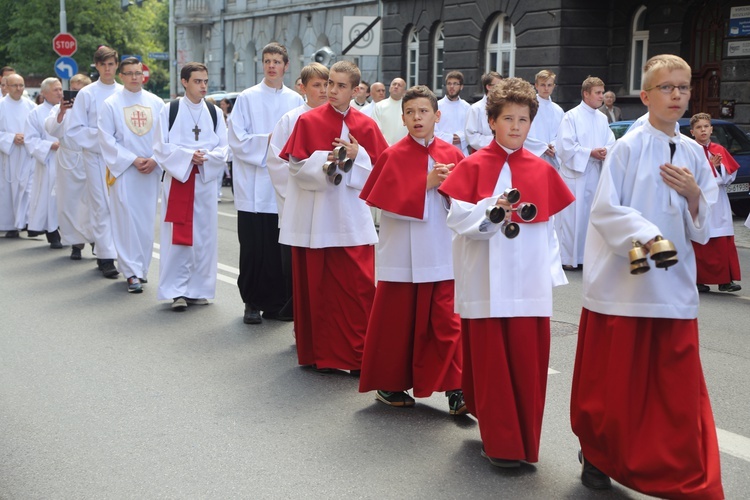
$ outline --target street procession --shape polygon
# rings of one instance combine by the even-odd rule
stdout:
[[[29,0],[0,7],[0,277],[3,317],[0,342],[0,498],[529,498],[716,499],[747,498],[750,482],[750,288],[742,283],[750,258],[750,7],[737,0],[565,2],[369,0]]]

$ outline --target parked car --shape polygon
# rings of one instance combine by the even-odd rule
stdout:
[[[750,137],[734,123],[722,120],[712,119],[713,133],[711,140],[720,144],[728,150],[740,166],[735,180],[727,189],[731,207],[734,214],[740,217],[747,217],[750,212]],[[626,120],[612,123],[610,127],[617,139],[623,136],[635,120]],[[680,130],[682,134],[692,138],[690,131],[689,118],[681,118],[679,122]]]
[[[205,98],[212,98],[215,102],[217,107],[221,101],[225,98],[229,99],[233,107],[239,93],[240,92],[215,92],[206,95]]]

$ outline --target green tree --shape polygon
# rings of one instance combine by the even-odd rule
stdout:
[[[66,7],[68,32],[75,36],[78,42],[77,52],[73,56],[82,72],[88,72],[94,51],[101,45],[108,45],[122,54],[140,55],[151,71],[151,79],[147,85],[147,89],[164,94],[168,85],[168,63],[150,60],[147,56],[149,52],[166,52],[168,40],[168,3],[154,0],[145,0],[141,8],[132,6],[125,13],[120,9],[120,0],[67,0]],[[54,62],[58,56],[53,52],[51,39],[59,32],[59,0],[25,0],[21,2],[0,2],[0,56],[4,58],[5,64],[14,66],[20,74],[46,77],[54,75]]]

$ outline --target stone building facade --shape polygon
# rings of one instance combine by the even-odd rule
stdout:
[[[750,126],[750,0],[606,0],[595,3],[581,0],[479,0],[475,1],[447,0],[311,1],[297,0],[176,0],[178,64],[194,59],[208,63],[212,89],[240,90],[259,81],[262,76],[259,50],[272,39],[285,44],[293,55],[290,81],[318,48],[329,45],[337,55],[342,53],[342,16],[382,16],[381,56],[344,57],[359,62],[365,79],[388,82],[399,75],[410,83],[426,84],[441,94],[443,73],[454,68],[463,72],[466,80],[463,98],[470,99],[480,96],[480,75],[490,69],[531,80],[536,72],[546,67],[558,74],[558,86],[552,97],[567,110],[580,102],[580,84],[589,74],[601,77],[616,94],[625,118],[635,118],[645,111],[638,97],[641,67],[650,55],[669,52],[684,57],[693,67],[693,95],[689,112],[708,111],[716,118],[724,117],[746,127]]]

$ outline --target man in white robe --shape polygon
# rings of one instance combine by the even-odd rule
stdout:
[[[107,169],[107,182],[109,191],[113,238],[117,252],[119,269],[127,279],[129,293],[142,293],[142,282],[146,281],[153,251],[154,227],[161,174],[161,170],[153,157],[153,138],[164,103],[162,99],[142,89],[143,77],[142,63],[132,56],[122,61],[119,67],[119,76],[125,87],[105,100],[98,116],[100,146]]]
[[[27,117],[36,106],[33,102],[23,97],[24,85],[24,80],[20,75],[12,74],[6,77],[8,94],[0,103],[0,154],[3,166],[2,176],[0,182],[3,186],[0,190],[0,212],[2,216],[0,230],[7,231],[5,236],[10,238],[19,236],[19,231],[26,227],[28,220],[29,199],[34,166],[34,160],[25,147],[24,127]]]
[[[289,59],[286,47],[273,42],[264,47],[262,54],[264,77],[262,82],[242,92],[237,98],[228,125],[228,137],[233,156],[233,174],[235,206],[238,212],[238,236],[240,245],[239,274],[237,283],[244,305],[243,321],[247,324],[261,324],[260,310],[266,319],[291,319],[279,313],[291,297],[291,291],[285,289],[282,268],[282,251],[278,242],[278,211],[274,191],[266,165],[266,155],[270,133],[281,117],[289,111],[304,104],[300,95],[283,85],[283,77],[289,66]]]
[[[63,101],[54,106],[45,121],[45,128],[48,134],[59,141],[60,146],[56,154],[56,184],[55,188],[59,226],[63,245],[71,245],[71,260],[82,260],[82,250],[86,242],[93,243],[93,233],[90,210],[87,200],[86,179],[86,170],[83,163],[82,151],[79,145],[66,136],[66,130],[69,120],[65,120],[68,110],[72,109],[73,100]],[[76,74],[70,81],[70,87],[71,91],[77,91],[91,83],[90,77],[82,74]]]
[[[391,83],[389,89],[389,98],[383,100],[375,105],[371,117],[377,124],[389,145],[393,145],[407,135],[408,131],[402,120],[402,116],[401,101],[406,91],[406,82],[401,78],[394,78]]]
[[[480,100],[470,106],[465,125],[465,136],[469,151],[472,152],[480,149],[486,146],[492,142],[494,136],[488,122],[486,107],[487,103],[487,95],[489,91],[502,81],[502,76],[493,70],[481,76],[481,82],[485,96]]]
[[[102,158],[98,138],[98,113],[105,99],[123,87],[115,81],[118,59],[117,51],[103,45],[94,53],[94,62],[99,75],[99,80],[81,90],[76,97],[69,119],[67,130],[67,136],[82,148],[87,181],[87,193],[97,257],[97,264],[104,277],[114,279],[119,274],[113,262],[117,255],[112,235],[111,218],[106,183],[106,166]]]
[[[557,135],[556,148],[561,164],[559,171],[566,184],[576,197],[576,201],[563,210],[555,219],[561,250],[561,261],[565,269],[574,269],[583,263],[584,247],[591,206],[598,183],[603,161],[608,151],[615,144],[615,137],[610,129],[605,115],[598,111],[603,101],[604,82],[596,77],[588,77],[582,84],[582,102],[564,115]]]
[[[173,125],[169,123],[169,106],[163,108],[154,137],[154,158],[164,171],[160,237],[161,241],[160,278],[157,296],[160,300],[172,299],[172,309],[177,312],[184,311],[189,305],[204,305],[215,296],[218,259],[218,209],[216,201],[217,184],[223,176],[228,149],[225,123],[221,118],[221,110],[214,106],[218,118],[215,124],[204,98],[208,85],[208,70],[204,64],[192,62],[182,67],[181,82],[185,89],[185,97],[178,100],[178,109]]]
[[[61,101],[63,94],[61,82],[56,78],[47,78],[42,83],[39,89],[45,101],[35,108],[29,115],[26,122],[24,134],[26,149],[35,160],[33,183],[31,190],[28,226],[30,234],[45,234],[52,249],[59,249],[63,247],[58,229],[58,222],[56,196],[56,155],[59,148],[59,142],[45,131],[44,124],[45,120],[54,106]]]
[[[435,127],[435,136],[453,145],[461,151],[465,156],[468,155],[468,145],[466,140],[465,127],[467,117],[471,106],[464,100],[460,97],[460,93],[463,89],[463,84],[464,78],[462,73],[458,71],[451,71],[446,75],[445,82],[446,95],[438,101],[438,105],[440,113],[440,120]]]
[[[524,144],[525,148],[546,161],[555,168],[559,170],[559,161],[556,154],[555,144],[559,127],[564,115],[562,108],[551,100],[550,96],[555,87],[555,74],[548,70],[542,70],[535,76],[535,87],[537,91],[537,99],[539,106],[536,116],[533,121],[528,135]]]
[[[371,101],[359,110],[366,115],[371,117],[374,110],[376,104],[384,100],[386,95],[385,85],[381,82],[374,82],[370,87],[370,93]]]

